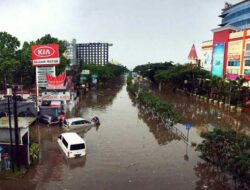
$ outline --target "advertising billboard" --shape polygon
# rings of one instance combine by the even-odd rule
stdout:
[[[59,56],[59,48],[58,44],[47,44],[43,45],[34,45],[30,48],[32,48],[32,65],[35,66],[53,66],[58,65],[60,61]]]
[[[212,67],[212,49],[203,49],[202,52],[202,66],[205,70],[210,71],[211,71]]]
[[[222,77],[223,75],[223,71],[224,55],[224,50],[225,46],[224,43],[214,44],[213,55],[212,71],[212,75],[215,76]]]
[[[242,41],[232,41],[234,42],[229,42],[228,47],[228,60],[230,61],[234,60],[232,61],[240,61],[240,59],[242,51]]]

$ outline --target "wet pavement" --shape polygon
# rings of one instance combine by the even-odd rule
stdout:
[[[37,124],[31,127],[31,132],[32,140],[40,143],[40,160],[37,166],[31,167],[29,171],[22,179],[14,180],[0,180],[0,190],[13,189],[24,189],[29,190],[33,189],[46,190],[54,189],[73,190],[81,189],[96,190],[108,190],[112,189],[119,190],[138,190],[142,189],[146,190],[185,189],[233,189],[233,185],[231,177],[218,170],[218,169],[205,163],[199,159],[198,154],[190,145],[186,143],[183,139],[187,132],[184,125],[180,124],[171,129],[166,127],[154,118],[143,106],[139,105],[133,97],[129,95],[123,82],[118,82],[96,90],[91,91],[83,97],[78,105],[68,116],[79,116],[89,119],[95,116],[100,117],[101,125],[98,127],[87,128],[77,132],[85,139],[87,148],[87,154],[84,158],[70,159],[66,159],[60,149],[57,143],[57,136],[63,131],[58,127],[49,127],[45,125]],[[209,119],[201,123],[190,121],[188,116],[186,120],[194,125],[189,134],[189,141],[200,142],[201,140],[197,129],[200,124],[209,124]],[[181,105],[176,103],[176,108]],[[198,112],[194,117],[199,117]],[[183,106],[179,108],[183,111]],[[213,126],[215,122],[211,122]]]

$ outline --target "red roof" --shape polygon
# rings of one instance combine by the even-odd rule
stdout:
[[[194,44],[193,45],[188,56],[189,59],[193,59],[194,61],[194,59],[198,59],[198,58]]]

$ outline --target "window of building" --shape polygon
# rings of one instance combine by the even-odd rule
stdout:
[[[245,69],[244,71],[244,75],[250,75],[250,69]]]
[[[239,70],[237,69],[228,69],[227,72],[229,74],[239,74]]]
[[[250,66],[250,60],[245,60],[245,66]]]
[[[246,44],[246,51],[250,51],[250,44]]]
[[[228,66],[240,66],[240,62],[237,60],[232,60],[228,61]]]

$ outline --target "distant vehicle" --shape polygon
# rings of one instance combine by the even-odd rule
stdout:
[[[81,157],[82,156],[86,155],[86,146],[85,142],[77,133],[71,132],[65,132],[67,133],[62,133],[62,134],[58,136],[58,140],[57,141],[62,150],[65,154],[67,158]]]
[[[39,122],[41,123],[50,124],[48,125],[58,124],[59,122],[58,117],[57,117],[50,115],[41,115],[38,119]]]
[[[88,127],[98,125],[100,124],[99,119],[96,117],[95,117],[90,121],[87,120],[83,118],[79,117],[75,118],[71,118],[64,120],[64,124],[63,126],[65,130],[71,130],[78,129],[84,127]]]

